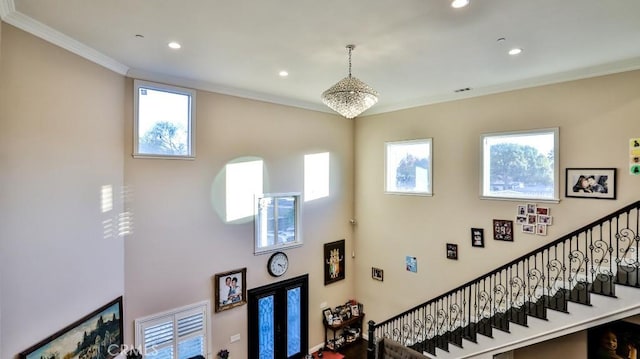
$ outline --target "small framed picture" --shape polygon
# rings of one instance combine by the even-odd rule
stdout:
[[[522,225],[522,232],[530,234],[534,234],[536,230],[536,226],[534,225],[533,225],[526,224]]]
[[[527,206],[523,205],[518,205],[517,208],[517,216],[523,216],[527,214]]]
[[[550,209],[547,207],[537,207],[536,210],[536,214],[541,215],[550,215]]]
[[[480,228],[471,228],[471,236],[472,246],[475,247],[484,247],[484,229]]]
[[[215,292],[215,312],[218,312],[230,309],[247,303],[246,298],[246,275],[247,267],[227,272],[215,274],[214,278]]]
[[[358,304],[351,304],[351,312],[354,317],[360,316],[360,312]]]
[[[566,174],[565,197],[601,199],[616,199],[616,168],[566,168]]]
[[[446,244],[446,248],[447,258],[450,259],[457,260],[458,258],[458,248],[457,244],[448,243]]]
[[[545,224],[540,224],[540,223],[536,225],[536,234],[546,236],[547,234],[547,225]]]
[[[328,325],[332,325],[333,323],[333,313],[331,309],[329,308],[325,308],[323,311],[323,315],[325,320]]]
[[[516,216],[516,223],[520,225],[525,224],[527,224],[528,220],[528,215],[520,215]]]
[[[405,260],[406,270],[415,273],[417,273],[417,258],[412,256],[406,256]]]
[[[532,225],[537,223],[537,218],[539,217],[535,214],[528,214],[527,217],[527,224],[532,224]]]
[[[526,205],[527,209],[527,214],[535,214],[536,212],[537,205],[534,203],[529,203]]]
[[[372,278],[379,281],[383,281],[384,272],[382,269],[374,267],[372,267]]]
[[[493,219],[493,234],[495,240],[508,241],[513,241],[513,221],[509,220],[503,220]]]
[[[552,216],[539,214],[537,219],[537,223],[540,224],[548,225],[552,225]]]

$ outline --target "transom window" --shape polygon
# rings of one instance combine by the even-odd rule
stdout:
[[[195,157],[194,133],[195,129],[195,91],[188,89],[137,80],[134,80],[134,148],[133,157],[180,158],[191,159]]]
[[[559,201],[558,139],[559,128],[525,131],[485,134],[481,136],[481,151],[482,155],[481,178],[481,194],[482,198],[499,199],[522,199],[546,201]]]
[[[256,197],[255,210],[255,253],[257,254],[301,245],[302,241],[300,227],[300,193],[286,193],[284,194],[267,194]]]

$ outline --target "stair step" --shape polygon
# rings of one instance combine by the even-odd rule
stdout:
[[[615,283],[627,286],[635,287],[640,289],[640,284],[639,280],[640,274],[640,268],[633,267],[629,266],[619,265],[615,281]]]
[[[508,317],[506,313],[497,313],[491,317],[491,325],[495,328],[502,331],[507,332],[509,332],[509,322]]]
[[[567,290],[561,289],[556,292],[553,296],[544,296],[544,305],[549,309],[566,313],[568,313],[567,297],[569,296]]]
[[[536,302],[529,302],[525,303],[525,306],[524,306],[526,314],[534,317],[540,319],[546,320],[547,318],[547,309],[544,305],[544,300],[539,300]]]
[[[615,297],[615,286],[614,279],[612,276],[604,274],[597,274],[595,280],[590,284],[589,289],[590,292],[593,293],[606,296]]]
[[[523,306],[524,307],[516,308],[514,307],[509,309],[507,312],[507,318],[510,322],[523,326],[527,326],[527,319],[528,317],[526,312],[526,308]]]
[[[583,281],[578,282],[569,293],[567,300],[577,303],[586,305],[590,305],[589,284]]]

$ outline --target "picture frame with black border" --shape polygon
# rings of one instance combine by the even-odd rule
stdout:
[[[473,247],[484,247],[484,229],[482,228],[471,228],[471,242]]]
[[[446,244],[446,249],[447,259],[457,260],[458,258],[458,248],[457,244],[449,243]]]
[[[493,230],[494,240],[507,241],[513,241],[513,221],[509,220],[495,219],[493,221]]]
[[[383,281],[384,279],[384,273],[383,269],[372,267],[372,279],[380,281]]]

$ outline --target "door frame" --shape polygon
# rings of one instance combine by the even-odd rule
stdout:
[[[301,314],[300,323],[301,327],[300,344],[300,355],[293,358],[302,358],[308,353],[308,314],[309,310],[308,305],[308,273],[300,276],[259,287],[248,290],[247,294],[248,306],[247,313],[248,311],[248,352],[250,357],[258,357],[259,345],[258,330],[251,330],[258,327],[258,299],[267,295],[272,294],[277,296],[277,293],[285,294],[284,298],[286,303],[286,291],[291,288],[300,287],[300,304]],[[286,322],[286,308],[278,308],[278,304],[276,303],[274,323],[277,327],[279,323],[285,327],[280,330],[281,335],[276,335],[276,346],[281,345],[286,351],[286,337],[287,333]],[[285,315],[277,315],[279,310],[284,310]]]

